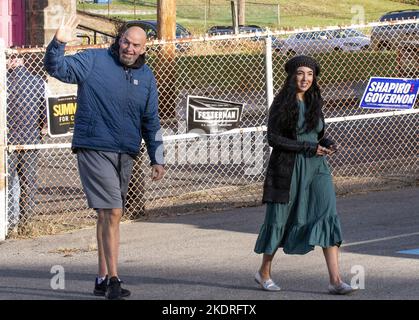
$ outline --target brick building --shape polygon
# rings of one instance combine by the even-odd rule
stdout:
[[[63,16],[67,16],[76,13],[76,0],[0,0],[0,36],[4,41],[6,47],[15,46],[41,46],[49,43],[60,23]]]

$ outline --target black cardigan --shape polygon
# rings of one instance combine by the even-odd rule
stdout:
[[[314,143],[305,141],[297,141],[297,124],[295,124],[295,129],[290,132],[286,133],[281,130],[277,124],[275,117],[270,114],[268,123],[267,134],[268,143],[273,149],[269,161],[264,183],[262,203],[270,202],[277,203],[289,203],[289,198],[291,181],[297,153],[303,153],[307,156],[311,157],[316,155],[318,143]],[[325,125],[324,117],[322,113],[321,118],[323,125],[323,129],[318,135],[319,144],[326,147],[334,142],[324,137]]]

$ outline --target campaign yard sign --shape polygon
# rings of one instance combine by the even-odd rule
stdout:
[[[236,128],[240,127],[241,116],[244,104],[243,103],[239,103],[196,96],[187,96],[187,131],[203,132],[205,134],[216,134]]]
[[[48,104],[47,108],[48,126],[48,133],[51,137],[72,135],[74,127],[74,123],[76,110],[77,106],[76,100],[76,96],[72,95],[65,96],[51,96],[47,98]]]
[[[412,109],[415,103],[417,97],[419,84],[419,79],[388,78],[378,77],[371,77],[365,90],[359,106],[363,108],[384,109]]]

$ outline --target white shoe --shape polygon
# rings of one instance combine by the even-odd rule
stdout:
[[[282,289],[270,278],[267,280],[263,281],[259,272],[256,272],[254,280],[260,285],[263,290],[270,291],[279,291]]]
[[[358,287],[353,287],[344,282],[342,282],[338,285],[333,285],[329,284],[328,289],[329,293],[337,295],[344,295],[349,294],[359,289]]]

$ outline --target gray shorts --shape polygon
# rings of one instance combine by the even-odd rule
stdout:
[[[128,186],[132,171],[134,158],[127,154],[123,154],[86,149],[78,149],[77,154],[78,167],[81,181],[83,188],[85,194],[90,208],[101,209],[124,208],[126,196],[128,191]]]

